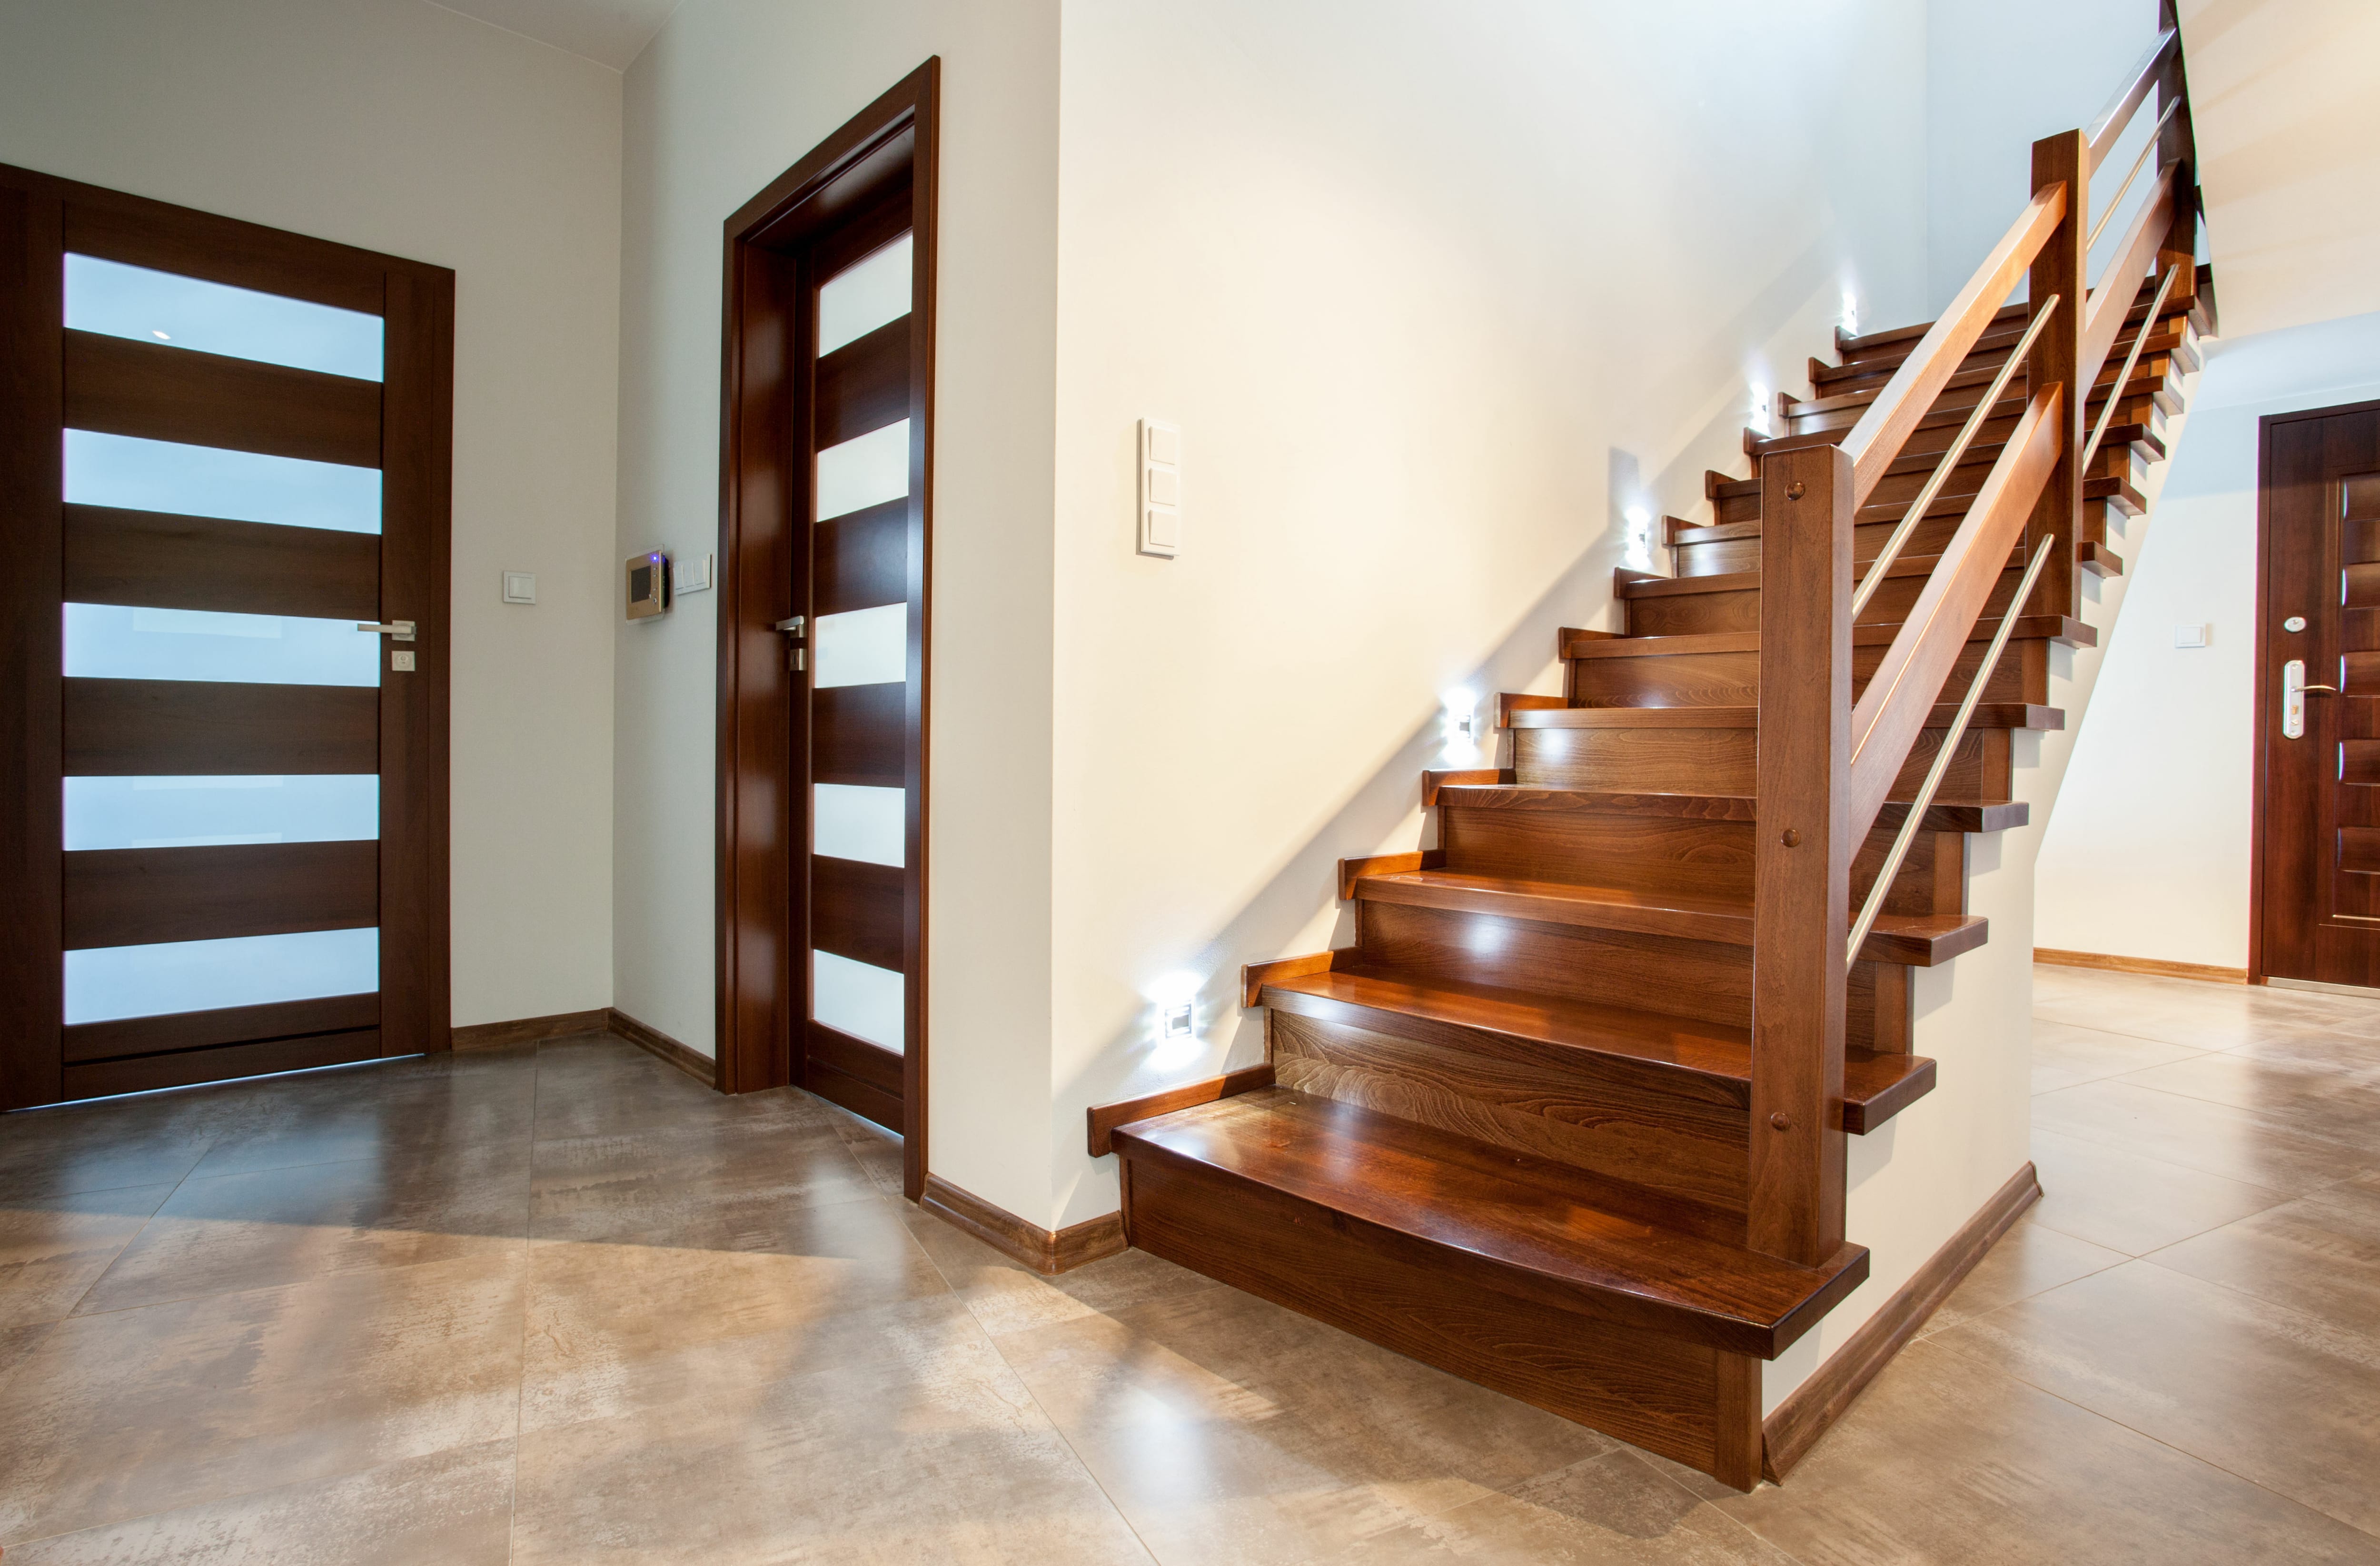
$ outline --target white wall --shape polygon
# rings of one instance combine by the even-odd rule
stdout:
[[[2248,945],[2259,419],[2273,414],[2380,397],[2380,313],[2214,342],[2148,546],[2128,554],[2131,607],[2107,650],[2103,699],[2076,743],[2072,766],[2042,852],[2036,940],[2041,946],[2244,969]],[[2174,648],[2175,626],[2211,625],[2206,649]]]
[[[454,1019],[458,1025],[600,1007],[610,1002],[611,588],[617,346],[620,76],[598,65],[414,0],[0,0],[0,161],[455,269],[457,274],[454,516],[453,773]],[[540,602],[503,607],[497,580],[504,568],[537,571]]]
[[[1050,504],[1056,279],[1057,33],[1055,0],[913,0],[862,6],[759,0],[688,0],[627,74],[620,552],[661,543],[693,553],[717,547],[722,223],[735,209],[929,55],[943,57],[929,851],[933,1167],[944,1178],[1018,1213],[1046,1210],[1050,904]],[[617,964],[620,1007],[704,1052],[713,1049],[713,756],[717,594],[687,596],[666,620],[618,628]]]

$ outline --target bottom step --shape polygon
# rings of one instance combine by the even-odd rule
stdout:
[[[1867,1251],[1849,1245],[1826,1267],[1807,1268],[1613,1214],[1598,1176],[1332,1100],[1273,1087],[1118,1127],[1127,1232],[1134,1245],[1452,1373],[1750,1488],[1760,1472],[1760,1360],[1776,1356],[1868,1276]]]

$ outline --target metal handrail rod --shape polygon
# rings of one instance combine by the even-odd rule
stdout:
[[[1887,573],[1926,511],[1935,501],[1978,431],[1988,418],[2015,370],[2022,366],[2036,338],[2059,306],[2062,297],[2054,294],[2038,312],[1987,391],[1858,585],[1852,602],[1853,622],[1882,586]]]
[[[2165,300],[2182,269],[2177,265],[2168,269],[2136,333],[2134,341],[2118,376],[2112,383],[2107,404],[2087,444],[2079,467],[2086,473],[2123,398],[2122,390],[2127,383],[2155,323]]]
[[[1922,822],[1952,760],[1968,724],[2039,576],[2049,559],[2054,539],[2040,541],[1971,685],[1882,866],[1848,940],[1846,964],[1856,963],[1860,950],[1880,914],[1893,880],[1910,851]]]
[[[2084,130],[2090,149],[2089,172],[2095,172],[2180,48],[2180,30],[2171,28],[2163,30],[2126,76],[2115,94]]]
[[[2128,189],[2159,143],[2159,135],[2184,101],[2178,96],[2169,103],[2152,128],[2141,152],[2114,195],[2106,204],[2084,246],[2085,255],[2095,246]]]

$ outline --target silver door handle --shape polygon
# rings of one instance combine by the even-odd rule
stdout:
[[[409,642],[416,640],[416,622],[409,620],[395,620],[382,623],[357,623],[357,631],[387,635],[396,641]]]
[[[806,616],[796,615],[774,623],[771,628],[798,639],[806,635]]]

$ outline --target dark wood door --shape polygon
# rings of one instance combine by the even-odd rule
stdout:
[[[447,556],[453,275],[442,270],[21,171],[0,174],[0,516],[10,569],[0,590],[1,910],[6,928],[0,1092],[12,1107],[449,1048],[447,897]]]
[[[2260,608],[2255,972],[2257,976],[2380,988],[2380,403],[2268,418],[2263,423],[2261,496],[2262,598]]]

